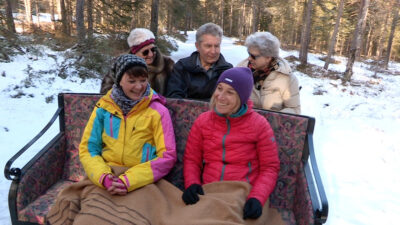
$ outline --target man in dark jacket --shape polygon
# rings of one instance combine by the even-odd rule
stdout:
[[[201,26],[196,33],[196,44],[197,51],[194,52],[188,57],[181,59],[174,65],[172,73],[168,80],[166,96],[174,98],[185,98],[205,100],[209,100],[215,88],[216,83],[221,73],[226,70],[233,67],[230,63],[226,62],[220,51],[220,47],[223,33],[221,27],[213,23],[208,23]]]

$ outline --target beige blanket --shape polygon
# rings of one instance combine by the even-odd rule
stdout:
[[[181,198],[183,192],[167,181],[161,180],[154,184],[151,184],[129,193],[125,196],[118,196],[110,195],[107,191],[96,186],[87,178],[82,181],[76,183],[63,190],[59,195],[55,204],[51,209],[47,217],[48,222],[55,225],[78,224],[86,225],[90,224],[99,225],[107,224],[123,225],[127,224],[148,225],[166,224],[173,225],[207,225],[254,224],[266,224],[277,225],[284,224],[279,213],[274,209],[268,208],[268,202],[265,204],[262,215],[259,219],[255,220],[251,219],[243,220],[243,207],[245,203],[246,197],[250,189],[250,185],[244,182],[226,181],[207,184],[203,186],[205,195],[200,196],[200,201],[193,205],[185,205]]]

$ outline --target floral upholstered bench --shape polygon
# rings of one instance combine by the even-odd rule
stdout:
[[[64,187],[83,178],[84,172],[79,160],[78,151],[80,140],[87,121],[94,106],[101,95],[95,94],[63,93],[58,96],[59,108],[47,126],[29,143],[7,162],[5,169],[5,177],[13,181],[9,193],[9,207],[11,218],[13,224],[43,224],[47,213],[54,202],[57,195]],[[321,224],[325,223],[328,213],[328,204],[315,160],[313,145],[313,131],[315,120],[311,117],[260,110],[255,110],[268,119],[275,133],[278,145],[281,164],[279,177],[274,191],[270,197],[270,207],[277,210],[285,223],[289,225],[302,225]],[[170,111],[175,131],[178,160],[172,171],[165,178],[179,188],[183,190],[183,168],[182,161],[187,137],[193,122],[201,112],[208,110],[208,103],[194,100],[167,99],[167,106]],[[54,122],[58,117],[60,125],[60,132],[36,155],[22,168],[12,168],[12,163],[42,135]]]

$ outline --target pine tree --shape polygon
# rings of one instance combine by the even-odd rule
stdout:
[[[332,34],[331,40],[330,42],[328,54],[325,60],[324,69],[326,69],[327,70],[330,63],[331,57],[334,53],[335,46],[336,42],[337,35],[339,30],[340,21],[343,13],[343,10],[344,0],[340,0],[339,6],[338,8],[338,12],[335,25],[334,30]]]
[[[305,23],[303,26],[302,34],[301,39],[301,48],[299,54],[299,58],[302,66],[303,66],[307,65],[307,61],[308,49],[311,37],[310,38],[311,22],[312,4],[312,0],[307,0],[307,6],[304,8],[305,12],[305,20],[304,18]]]
[[[400,0],[397,0],[396,4],[394,8],[394,14],[392,23],[391,30],[389,37],[388,44],[385,57],[384,60],[384,64],[383,64],[386,70],[388,67],[388,63],[389,61],[392,48],[392,45],[395,31],[397,22],[398,22],[399,16],[400,4]]]
[[[349,53],[348,60],[345,71],[343,81],[346,82],[350,81],[353,71],[352,71],[356,56],[360,48],[361,38],[363,31],[363,25],[367,15],[369,3],[369,0],[361,0],[360,10],[359,12],[358,19],[356,27],[354,31],[353,39],[351,45],[351,47]]]
[[[76,5],[76,25],[78,41],[79,44],[83,44],[83,43],[85,39],[85,35],[84,16],[84,10],[85,0],[77,0]]]
[[[159,0],[152,0],[151,13],[151,22],[150,29],[154,34],[157,39],[158,29],[158,14],[159,4]]]
[[[15,25],[14,23],[14,19],[12,13],[12,9],[11,0],[6,0],[6,15],[7,27],[10,32],[15,33],[16,33]]]

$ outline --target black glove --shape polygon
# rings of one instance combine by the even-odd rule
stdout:
[[[199,197],[198,194],[203,195],[204,195],[204,193],[201,185],[197,184],[192,184],[185,190],[182,196],[183,201],[188,205],[189,204],[194,204],[199,201]]]
[[[260,202],[260,201],[255,198],[251,198],[246,201],[243,212],[243,219],[251,218],[252,219],[256,219],[261,216],[262,212],[262,206]]]

